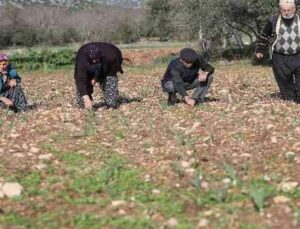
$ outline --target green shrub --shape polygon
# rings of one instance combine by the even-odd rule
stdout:
[[[19,70],[30,71],[39,70],[60,69],[58,68],[70,67],[74,65],[75,58],[75,54],[74,50],[70,49],[61,49],[57,51],[52,51],[45,49],[41,51],[37,51],[29,49],[29,50],[23,53],[17,53],[13,54],[10,58],[13,65]]]

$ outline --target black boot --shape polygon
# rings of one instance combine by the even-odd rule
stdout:
[[[296,90],[296,98],[293,100],[298,104],[300,104],[300,91]]]
[[[199,105],[203,105],[201,104],[205,101],[204,100],[199,98],[200,99],[195,99],[195,104],[196,106]]]
[[[170,106],[174,106],[177,102],[178,104],[179,100],[176,95],[175,93],[167,93],[169,94],[168,99],[167,105]]]

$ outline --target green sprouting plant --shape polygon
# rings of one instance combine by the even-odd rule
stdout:
[[[244,223],[240,225],[240,229],[262,229],[265,227],[259,226],[261,225],[249,224]]]
[[[293,215],[295,215],[295,219],[296,219],[298,226],[300,223],[300,207],[299,207],[295,210],[295,214]]]
[[[260,189],[252,188],[250,191],[250,196],[253,202],[255,207],[259,212],[263,212],[264,207],[264,203],[266,199],[268,196],[266,192],[262,189]]]
[[[237,141],[244,141],[245,136],[244,135],[243,133],[239,132],[236,133],[231,136]]]
[[[237,173],[233,167],[234,166],[229,165],[226,161],[223,165],[224,165],[224,168],[227,175],[231,180],[234,185],[238,185],[240,184],[240,180],[237,175]]]
[[[218,203],[226,202],[226,201],[228,197],[228,190],[225,188],[220,188],[222,189],[215,190],[210,192],[209,197],[212,200]]]
[[[175,130],[174,132],[175,138],[178,144],[182,146],[184,146],[186,143],[184,135],[181,133],[179,132],[181,131]]]
[[[97,134],[97,129],[95,115],[94,111],[90,110],[88,110],[86,114],[86,122],[85,131],[85,135],[89,136],[93,136]]]
[[[285,153],[285,157],[289,163],[292,163],[294,161],[295,157],[295,153],[290,151]]]
[[[184,171],[179,163],[180,162],[174,161],[176,162],[172,162],[171,165],[172,170],[176,173],[178,177],[183,177],[184,175]]]
[[[128,127],[129,125],[129,121],[127,117],[125,116],[123,112],[121,113],[119,113],[117,117],[119,121],[123,126]]]
[[[200,168],[199,167],[196,171],[195,177],[194,178],[192,182],[194,186],[195,186],[197,190],[200,190],[201,186],[201,182],[203,178],[203,176],[202,172]]]
[[[272,185],[267,183],[263,180],[254,180],[250,188],[250,192],[249,193],[250,197],[253,202],[255,207],[259,212],[263,212],[263,208],[264,210],[266,200],[272,196],[273,196],[276,190]]]
[[[210,190],[205,192],[200,192],[200,196],[196,199],[198,205],[201,206],[211,205],[220,204],[224,203],[229,201],[229,196],[228,189],[223,187],[220,187],[222,188]]]

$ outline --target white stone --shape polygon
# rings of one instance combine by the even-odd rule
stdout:
[[[231,179],[229,178],[225,178],[221,181],[225,184],[227,184],[231,183]]]
[[[23,149],[28,149],[28,145],[25,143],[23,143],[22,146]]]
[[[194,152],[192,150],[188,150],[187,149],[186,154],[189,156],[193,155]]]
[[[290,199],[284,196],[277,196],[273,198],[274,203],[278,204],[282,204],[287,203],[291,200]]]
[[[182,168],[189,168],[191,166],[189,162],[187,161],[181,161],[181,163],[180,163]]]
[[[283,182],[285,183],[281,183],[279,186],[279,189],[283,191],[284,192],[289,192],[293,190],[298,186],[298,182]]]
[[[266,181],[271,181],[271,178],[267,175],[266,175],[262,178]]]
[[[203,181],[202,183],[201,181],[201,187],[205,189],[207,189],[209,186],[208,182]]]
[[[273,136],[271,138],[271,143],[275,144],[278,143],[277,137]]]
[[[23,189],[23,188],[20,184],[16,183],[5,183],[2,188],[2,190],[5,196],[6,196],[10,198],[16,197],[21,195],[21,193]]]
[[[116,201],[112,201],[112,205],[113,207],[117,207],[122,206],[127,204],[126,201],[120,200],[114,200]]]
[[[118,212],[119,215],[123,216],[127,214],[125,210],[123,209],[119,209]]]
[[[188,176],[194,176],[196,172],[197,171],[193,168],[189,168],[185,170],[185,171]]]
[[[150,182],[151,181],[151,177],[148,173],[146,176],[145,174],[145,182]]]
[[[174,218],[170,218],[165,224],[168,228],[173,228],[177,226],[178,225],[178,221]]]
[[[36,147],[31,147],[30,150],[30,152],[34,153],[38,153],[40,150]]]
[[[42,170],[46,168],[48,166],[46,164],[42,163],[35,166],[35,168],[39,170]]]
[[[251,154],[247,153],[243,153],[239,155],[242,157],[246,157],[251,158],[253,156]]]
[[[153,188],[152,193],[157,195],[160,194],[160,190],[156,189],[154,189]]]
[[[2,190],[0,190],[0,198],[4,198],[5,196]]]
[[[207,227],[209,223],[209,220],[208,220],[204,218],[205,219],[201,219],[197,225],[197,228],[200,228]]]
[[[213,211],[211,210],[207,210],[209,211],[205,211],[203,214],[206,216],[212,216],[213,215]]]
[[[49,153],[49,154],[38,155],[40,156],[38,158],[41,160],[50,160],[51,159],[53,155]]]
[[[9,135],[11,136],[9,137],[16,138],[20,136],[21,135],[17,133],[13,133]]]

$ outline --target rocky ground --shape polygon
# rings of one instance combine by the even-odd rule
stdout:
[[[178,53],[177,49],[148,50],[124,50],[125,57],[131,61],[125,61],[124,74],[119,80],[122,105],[118,110],[98,110],[94,112],[87,112],[77,109],[74,104],[75,91],[72,70],[44,72],[22,73],[23,85],[30,103],[34,105],[28,113],[17,114],[4,110],[0,111],[0,228],[244,228],[300,228],[300,176],[299,172],[300,156],[300,110],[299,105],[279,100],[276,84],[268,67],[253,66],[247,61],[230,62],[220,61],[212,64],[216,67],[215,79],[206,102],[192,109],[181,103],[174,107],[166,107],[166,97],[160,89],[160,79],[166,68],[165,56]],[[101,102],[102,96],[98,89],[94,100]]]

